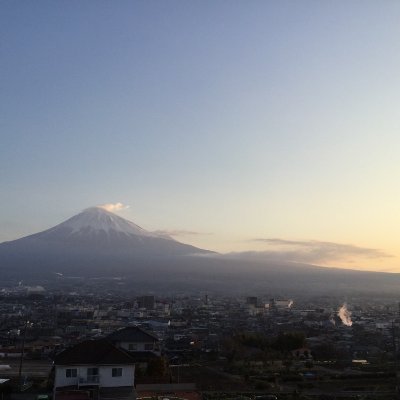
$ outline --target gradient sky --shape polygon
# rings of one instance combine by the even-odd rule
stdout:
[[[72,0],[39,2],[3,0],[0,4],[0,241],[9,240],[53,226],[83,209],[97,204],[121,202],[131,207],[118,213],[149,230],[173,230],[178,240],[217,251],[273,250],[319,264],[400,272],[400,23],[400,1],[203,1],[88,1]]]

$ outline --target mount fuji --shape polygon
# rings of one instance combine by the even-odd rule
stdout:
[[[238,259],[181,243],[168,236],[149,231],[100,207],[92,207],[47,230],[12,241],[0,243],[0,282],[17,282],[21,280],[38,284],[45,282],[64,284],[78,278],[86,282],[87,278],[110,280],[116,277],[124,277],[128,289],[172,291],[201,290],[236,293],[286,293],[302,295],[306,293],[324,294],[331,293],[397,293],[400,282],[400,274],[391,274],[356,271],[321,267],[283,261],[256,260],[244,257]]]
[[[173,259],[202,254],[212,254],[212,252],[179,242],[169,236],[155,232],[147,231],[134,223],[118,216],[100,207],[91,207],[63,222],[47,230],[12,241],[0,243],[0,270],[3,266],[10,270],[20,270],[25,273],[66,270],[76,272],[89,271],[97,273],[122,266],[124,270],[139,264],[146,260],[158,261],[162,259]]]
[[[178,242],[169,236],[151,232],[144,229],[139,226],[100,207],[91,207],[74,216],[62,223],[50,229],[4,244],[5,246],[31,248],[39,246],[62,247],[69,250],[78,249],[89,251],[97,251],[102,253],[121,251],[136,255],[166,256],[175,255],[184,255],[207,252],[208,251]]]

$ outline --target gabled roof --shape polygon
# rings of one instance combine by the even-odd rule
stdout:
[[[118,365],[122,364],[127,365],[133,365],[135,362],[131,355],[122,349],[117,348],[108,341],[104,339],[99,340],[87,340],[65,350],[60,353],[56,356],[54,361],[55,365],[85,365],[89,364],[102,365]]]
[[[157,336],[143,329],[135,326],[128,327],[122,328],[112,333],[107,337],[109,341],[116,342],[129,342],[133,343],[146,342],[154,342],[159,340]]]

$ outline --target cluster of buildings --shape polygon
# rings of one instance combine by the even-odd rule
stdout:
[[[295,384],[277,382],[276,374],[285,368],[304,368],[306,361],[314,376],[329,376],[330,363],[335,362],[335,375],[339,366],[345,371],[397,362],[400,332],[399,308],[395,302],[360,299],[353,300],[344,318],[339,311],[343,305],[334,298],[295,299],[275,298],[258,296],[236,297],[208,295],[204,293],[157,296],[147,294],[135,296],[117,291],[66,291],[19,287],[3,288],[0,294],[0,378],[4,382],[9,379],[19,385],[41,377],[47,381],[46,391],[53,394],[55,400],[117,398],[135,399],[140,385],[176,385],[194,382],[199,390],[218,390],[218,374],[229,378],[229,368],[233,368],[226,349],[226,339],[247,332],[272,338],[287,332],[301,332],[305,338],[305,344],[284,356],[291,359],[290,363],[268,358],[265,352],[243,347],[235,359],[248,369],[242,384],[248,387],[251,383],[250,375],[258,373],[265,375],[275,365],[275,379],[269,388],[281,392],[297,389]],[[207,383],[186,371],[192,371],[195,365],[197,369],[206,368],[215,372],[216,379]],[[42,373],[34,374],[36,366]]]

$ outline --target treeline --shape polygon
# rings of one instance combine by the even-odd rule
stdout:
[[[294,350],[305,347],[306,342],[304,333],[300,332],[289,332],[281,333],[276,336],[268,336],[262,333],[248,332],[243,332],[228,338],[223,341],[223,345],[227,358],[231,361],[239,356],[242,357],[254,359],[262,359],[268,356],[274,358],[279,356],[286,355]]]

